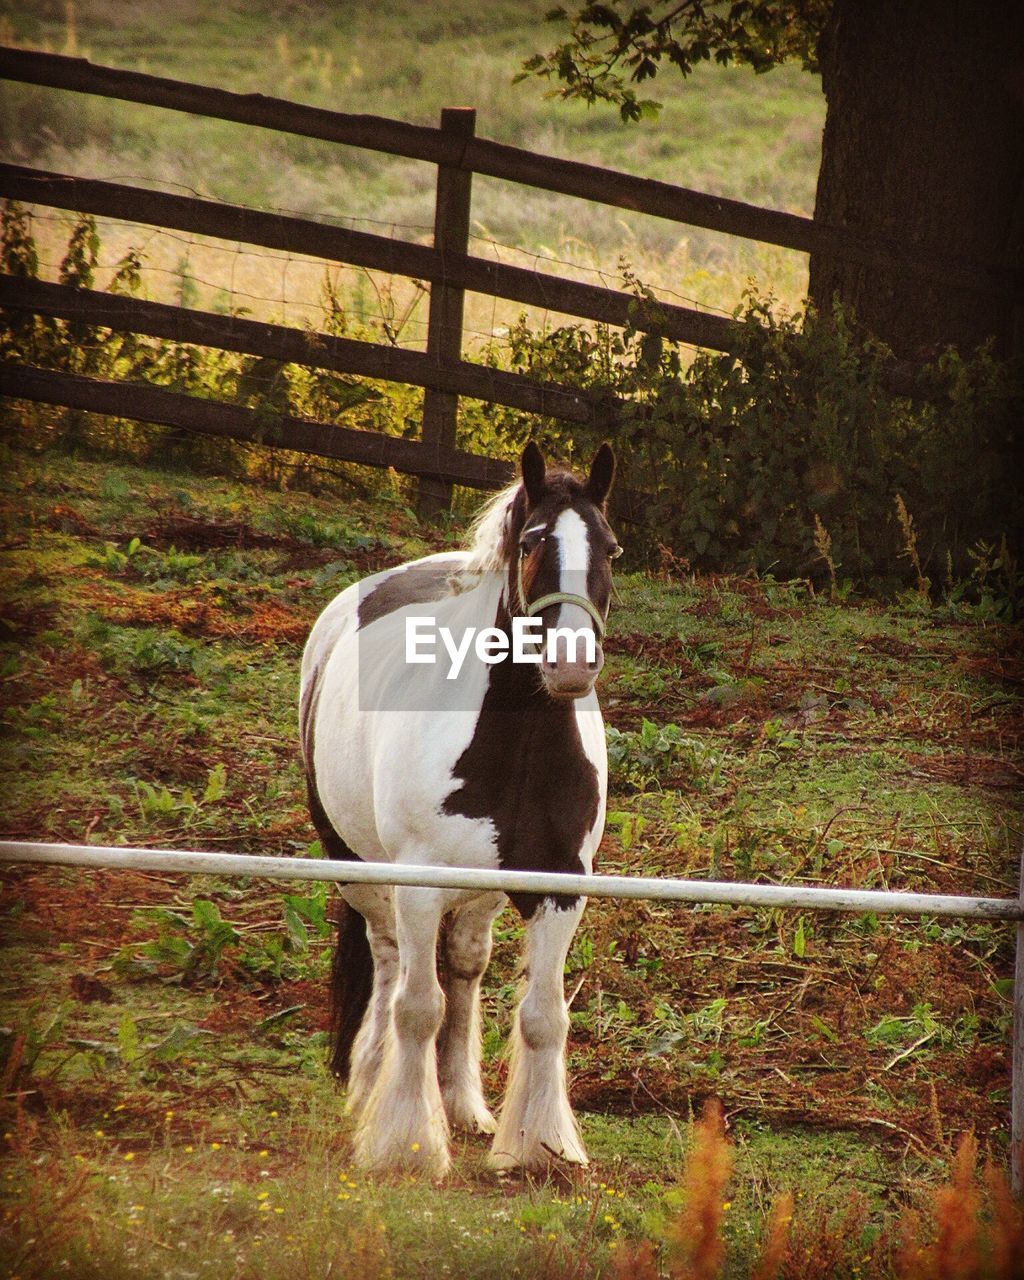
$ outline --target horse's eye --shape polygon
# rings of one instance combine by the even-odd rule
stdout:
[[[618,544],[614,544],[609,550],[608,554],[610,559],[618,559],[624,552],[624,548]]]
[[[520,544],[520,555],[525,557],[530,554],[540,545],[545,542],[546,538],[544,534],[533,535],[523,539]]]

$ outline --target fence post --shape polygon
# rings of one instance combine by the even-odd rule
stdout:
[[[443,262],[447,255],[466,255],[468,251],[472,172],[441,164],[438,168],[433,246]],[[427,356],[459,359],[461,355],[465,290],[434,282],[430,291],[427,344]],[[427,388],[424,395],[422,429],[422,443],[451,449],[455,446],[458,398],[456,394]],[[437,477],[423,476],[419,483],[417,511],[420,518],[431,518],[451,505],[452,484]],[[465,142],[475,134],[475,109],[445,108],[441,116],[441,129],[453,138]]]
[[[1011,1183],[1014,1194],[1020,1197],[1024,1192],[1024,918],[1019,918],[1016,925],[1016,944],[1013,998],[1013,1032],[1011,1094]],[[1022,843],[1019,886],[1018,891],[1022,911],[1024,911],[1024,843]]]

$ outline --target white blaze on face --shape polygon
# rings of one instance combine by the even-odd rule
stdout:
[[[590,559],[589,534],[587,524],[576,511],[570,509],[563,512],[556,521],[553,531],[553,536],[557,544],[559,560],[559,591],[588,597],[587,581]],[[593,620],[583,607],[570,603],[561,603],[555,625],[557,629],[568,628],[575,632],[593,628]],[[577,660],[582,662],[585,656],[580,645],[576,655]],[[559,654],[566,652],[559,643]]]
[[[560,590],[586,595],[586,580],[590,559],[589,533],[586,523],[576,511],[570,509],[563,512],[556,521],[553,532],[559,548]]]

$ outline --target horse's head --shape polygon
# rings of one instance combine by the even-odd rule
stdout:
[[[539,448],[531,441],[523,452],[521,466],[523,483],[515,502],[510,525],[509,594],[511,613],[541,618],[544,630],[540,671],[545,689],[553,698],[574,699],[589,694],[604,663],[602,645],[612,586],[611,560],[621,552],[604,513],[616,462],[607,442],[598,449],[585,482],[562,470],[548,470]]]

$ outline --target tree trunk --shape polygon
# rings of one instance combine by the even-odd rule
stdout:
[[[810,295],[821,311],[828,309],[834,296],[902,359],[921,360],[952,344],[966,353],[994,334],[1000,354],[1021,353],[1020,303],[1011,297],[1010,272],[1024,268],[1024,3],[1013,0],[837,0],[819,49],[827,111],[815,212],[826,238],[832,229],[894,253],[906,266],[896,271],[852,262],[822,248],[811,258]]]

